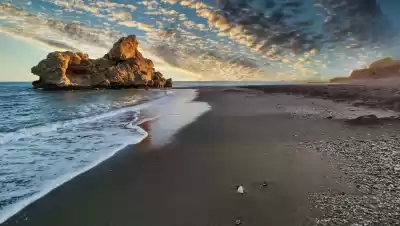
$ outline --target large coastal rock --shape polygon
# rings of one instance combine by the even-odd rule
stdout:
[[[154,69],[154,64],[150,59],[146,59],[137,49],[139,44],[135,35],[130,35],[119,39],[104,57],[97,59],[90,59],[88,54],[80,53],[76,53],[68,51],[64,52],[55,52],[49,53],[45,59],[41,61],[31,69],[32,73],[39,76],[39,80],[32,82],[33,88],[54,89],[68,89],[91,88],[114,88],[145,87],[160,88],[172,86],[172,80],[164,78],[162,74]]]
[[[389,57],[382,59],[378,60],[370,64],[367,68],[354,70],[351,72],[349,77],[340,77],[332,79],[331,78],[331,82],[342,82],[362,80],[380,79],[395,78],[400,78],[400,60],[394,60]]]

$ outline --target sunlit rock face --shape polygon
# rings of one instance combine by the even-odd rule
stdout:
[[[117,87],[121,88],[128,87],[152,87],[156,88],[171,87],[172,83],[171,79],[166,80],[161,73],[155,71],[153,62],[149,59],[144,58],[137,48],[139,44],[135,36],[131,35],[119,39],[104,57],[96,59],[89,59],[88,54],[77,52],[55,52],[49,53],[45,59],[41,61],[31,69],[32,73],[41,77],[32,83],[35,88],[52,89],[98,88],[108,88]]]
[[[368,68],[356,70],[352,71],[351,75],[350,76],[351,79],[369,79],[367,78],[376,79],[394,77],[399,77],[400,79],[400,60],[394,60],[391,58],[383,58],[385,59],[378,60],[372,63],[371,64]]]

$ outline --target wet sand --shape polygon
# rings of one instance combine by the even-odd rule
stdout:
[[[152,226],[264,225],[312,225],[321,212],[312,210],[309,200],[310,194],[331,191],[350,193],[355,192],[355,187],[345,182],[346,177],[335,166],[334,160],[303,148],[303,144],[340,137],[354,137],[381,134],[383,127],[370,128],[350,126],[339,120],[330,120],[315,110],[315,102],[308,99],[267,94],[256,91],[239,91],[214,88],[202,88],[197,101],[208,102],[213,109],[179,131],[168,144],[160,147],[152,145],[151,136],[141,144],[122,150],[115,156],[58,188],[32,204],[4,223],[4,225],[67,226],[123,226],[127,225]],[[322,102],[319,108],[338,108],[333,102]],[[142,127],[154,134],[158,131],[149,122]],[[235,192],[238,185],[244,186],[246,193],[242,195]],[[268,186],[261,186],[265,181]],[[296,106],[294,109],[286,106]]]

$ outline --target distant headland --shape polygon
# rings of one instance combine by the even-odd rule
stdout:
[[[370,81],[380,79],[387,79],[400,78],[400,60],[395,60],[390,57],[388,57],[375,61],[365,68],[353,70],[348,77],[337,77],[330,80],[330,82],[338,83],[345,82],[366,81]]]
[[[145,58],[137,49],[139,44],[134,34],[129,36],[120,38],[113,46],[107,54],[100,58],[96,59],[90,59],[88,55],[84,53],[67,51],[63,52],[58,51],[49,53],[45,59],[40,61],[36,66],[32,67],[31,72],[40,78],[32,83],[33,87],[37,88],[53,90],[85,89],[98,88],[157,88],[172,87],[172,79],[165,79],[162,73],[155,70],[153,62],[149,59]]]

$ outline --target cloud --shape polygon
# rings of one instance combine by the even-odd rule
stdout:
[[[60,42],[56,40],[47,39],[42,37],[33,37],[33,39],[46,44],[52,47],[59,49],[72,51],[79,52],[80,50],[75,48],[75,47],[71,45],[66,43]]]
[[[128,27],[134,27],[139,29],[145,31],[149,32],[154,31],[154,27],[150,25],[135,21],[122,21],[117,24]]]
[[[166,3],[173,5],[177,3],[179,1],[177,0],[161,0],[161,2]]]
[[[56,5],[59,6],[72,9],[80,10],[86,12],[88,12],[94,15],[99,15],[100,9],[99,7],[86,5],[84,2],[79,0],[75,1],[71,1],[53,0],[49,0],[47,1],[51,2]]]
[[[115,9],[128,9],[132,12],[136,11],[137,7],[131,3],[129,4],[115,3],[117,2],[102,1],[100,0],[98,1],[91,2],[88,4],[93,5],[94,5],[102,9],[107,9],[105,10],[111,11]]]
[[[160,44],[162,45],[155,46],[147,51],[152,52],[157,56],[160,57],[171,66],[184,69],[184,70],[192,72],[199,75],[201,80],[263,80],[266,76],[270,79],[274,79],[274,75],[263,70],[256,64],[254,60],[243,56],[224,56],[217,52],[223,52],[218,49],[208,51],[199,49],[188,50],[186,47],[183,52],[179,45],[172,46],[167,44]]]
[[[183,6],[188,6],[190,8],[195,9],[197,10],[210,8],[211,7],[206,4],[200,1],[194,0],[184,0],[179,3]]]
[[[108,15],[110,15],[109,19],[110,21],[123,20],[131,20],[132,18],[131,14],[129,12],[119,11],[113,11],[113,12]]]
[[[193,28],[195,24],[191,21],[187,20],[186,20],[182,23],[187,27],[185,28],[192,29]]]
[[[61,7],[65,11],[77,13],[86,13],[84,12],[90,13],[94,16],[101,18],[106,18],[110,21],[124,20],[128,20],[132,19],[131,12],[133,12],[138,8],[132,4],[125,4],[113,2],[105,1],[100,1],[102,0],[87,3],[87,4],[83,1],[71,0],[73,1],[59,0],[43,0],[54,4],[55,5]]]
[[[197,15],[206,19],[209,27],[213,29],[217,29],[217,36],[222,37],[228,37],[236,43],[246,47],[252,52],[264,55],[265,59],[276,61],[286,61],[289,56],[294,57],[305,55],[315,55],[319,54],[324,42],[327,38],[336,41],[341,31],[349,33],[350,26],[354,38],[373,39],[376,35],[366,34],[365,30],[373,31],[370,26],[374,20],[382,14],[375,0],[370,0],[365,4],[361,1],[342,1],[344,13],[331,15],[341,16],[347,14],[344,18],[352,18],[347,23],[342,20],[333,27],[337,28],[341,28],[343,31],[333,30],[329,36],[321,37],[317,30],[308,29],[314,25],[312,20],[308,21],[304,20],[304,15],[300,15],[303,11],[302,6],[303,2],[280,2],[274,5],[272,9],[268,13],[261,7],[257,9],[252,6],[245,1],[233,0],[228,0],[220,1],[220,9],[215,9],[204,4],[197,5],[198,1],[185,0],[181,1],[181,5],[196,9]],[[361,11],[364,15],[359,17],[358,19],[354,19],[355,11]],[[331,6],[331,12],[340,12],[337,6]],[[323,6],[327,7],[332,1],[321,1]],[[365,17],[367,21],[371,21],[371,23],[361,23]],[[288,9],[296,13],[294,14],[288,14]],[[349,9],[353,9],[352,14],[349,13]],[[356,27],[364,29],[360,32]],[[347,44],[343,45],[352,46],[355,44]],[[280,4],[280,8],[274,7]],[[347,24],[353,24],[346,28]]]
[[[154,0],[146,0],[138,3],[141,5],[143,5],[147,7],[147,9],[152,10],[156,9],[156,5],[157,6],[160,4],[156,1]]]
[[[174,10],[170,9],[172,10],[165,9],[163,8],[159,8],[155,11],[144,12],[146,13],[144,14],[151,15],[161,15],[166,17],[170,16],[174,16],[178,15],[178,12]]]

